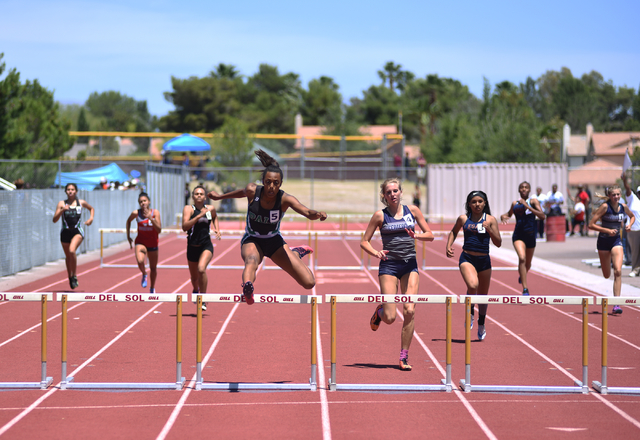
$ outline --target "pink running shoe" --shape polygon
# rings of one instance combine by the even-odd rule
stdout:
[[[248,281],[242,284],[244,297],[247,304],[250,305],[254,304],[254,296],[253,294],[254,288],[251,282],[252,281]]]
[[[298,253],[298,254],[300,258],[301,259],[307,255],[313,253],[313,249],[311,247],[304,245],[300,245],[302,246],[297,246],[291,249],[294,252]]]

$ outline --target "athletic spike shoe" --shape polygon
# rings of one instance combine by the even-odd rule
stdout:
[[[612,314],[622,314],[623,311],[622,310],[620,306],[616,305],[613,307]]]
[[[251,281],[248,281],[242,284],[243,290],[243,294],[245,298],[245,300],[248,305],[252,305],[254,302],[254,296],[253,294],[254,290],[254,286],[253,286]]]
[[[523,289],[523,291],[522,295],[525,296],[529,296],[530,294],[528,290],[528,288],[524,288],[526,289]]]
[[[207,309],[207,304],[206,302],[202,302],[202,311],[206,311]]]
[[[75,287],[73,281],[73,277],[69,277],[69,284],[71,289],[75,289]]]
[[[300,245],[302,246],[298,246],[291,249],[292,251],[298,253],[298,254],[300,258],[301,259],[307,255],[313,253],[313,249],[311,247],[304,245]]]
[[[147,276],[145,273],[143,276],[142,274],[142,279],[141,284],[142,288],[146,288],[147,286]]]
[[[486,335],[485,325],[479,325],[478,328],[478,339],[481,341],[485,339]]]
[[[150,288],[150,294],[155,294],[156,292],[155,293],[155,288]]]
[[[376,331],[379,327],[381,320],[381,319],[378,312],[384,307],[380,303],[376,308],[370,320],[370,326],[372,331]]]
[[[408,358],[404,358],[399,360],[399,366],[400,370],[405,371],[410,371],[412,370],[412,366],[408,363]]]
[[[70,284],[71,289],[75,289],[79,286],[78,285],[77,277],[74,275],[69,278]]]

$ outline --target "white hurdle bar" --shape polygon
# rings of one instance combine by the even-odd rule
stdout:
[[[347,294],[327,294],[324,300],[331,303],[331,375],[328,386],[331,391],[442,391],[451,392],[453,387],[451,377],[451,304],[456,302],[457,298],[452,295],[371,295],[361,294],[357,295]],[[412,303],[417,304],[445,304],[446,310],[446,378],[441,380],[441,384],[337,384],[336,379],[337,315],[336,306],[338,302],[343,303],[360,304],[364,303],[369,304],[387,303],[396,304]]]
[[[30,292],[0,292],[0,301],[29,301],[33,302],[37,301],[41,302],[41,382],[0,382],[0,388],[5,389],[46,389],[51,385],[53,378],[47,376],[47,302],[53,300],[53,293],[49,292],[36,293]]]
[[[202,303],[238,303],[245,302],[244,296],[240,294],[197,294],[197,325],[196,358],[196,390],[223,390],[234,391],[257,390],[304,390],[317,391],[317,344],[316,340],[317,310],[317,304],[322,303],[322,297],[311,295],[278,295],[258,294],[254,296],[255,301],[254,305],[261,304],[311,304],[311,375],[309,383],[247,383],[233,382],[203,383],[202,372]]]
[[[627,394],[640,395],[640,387],[611,387],[607,385],[608,347],[608,305],[619,305],[636,306],[640,305],[640,297],[596,297],[596,305],[602,305],[602,350],[601,354],[602,358],[601,365],[601,381],[592,381],[592,387],[602,394]]]
[[[577,393],[588,394],[588,304],[593,303],[593,297],[551,296],[522,296],[500,295],[464,295],[459,298],[465,305],[465,379],[460,380],[460,388],[466,392],[477,391],[502,392],[569,393]],[[501,304],[554,306],[559,305],[582,305],[582,381],[575,381],[575,386],[552,386],[486,385],[472,385],[470,375],[471,352],[470,335],[470,314],[473,304]]]
[[[158,294],[136,293],[68,293],[58,295],[58,299],[62,304],[62,376],[61,389],[130,389],[153,390],[182,390],[186,379],[181,376],[182,340],[182,302],[187,299],[187,294]],[[126,302],[130,303],[151,302],[176,302],[176,381],[171,383],[163,383],[143,382],[139,383],[109,382],[80,383],[74,381],[74,377],[67,376],[67,343],[68,323],[67,302]]]

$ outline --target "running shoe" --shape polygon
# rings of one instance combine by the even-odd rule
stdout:
[[[298,254],[300,258],[301,259],[307,255],[313,253],[313,249],[311,247],[304,245],[300,246],[298,246],[291,249],[294,252],[298,253]]]
[[[155,293],[155,288],[150,288],[150,294],[155,294],[156,292]]]
[[[370,320],[370,326],[372,331],[376,331],[379,327],[381,320],[381,319],[378,312],[384,307],[380,303],[376,308]]]
[[[206,311],[207,309],[207,304],[206,302],[202,302],[202,311]]]
[[[620,306],[616,305],[613,307],[612,314],[622,314],[623,311],[622,310]]]
[[[248,305],[252,305],[254,302],[254,296],[253,294],[254,290],[254,286],[253,286],[251,281],[248,281],[242,284],[244,297],[245,297],[245,300]]]
[[[69,278],[69,280],[71,289],[75,289],[79,286],[78,285],[77,277],[74,275]]]
[[[142,288],[146,288],[147,286],[147,275],[145,274],[143,274],[141,284]]]
[[[405,371],[410,371],[412,370],[412,366],[408,363],[408,358],[404,358],[399,360],[399,366],[400,370]]]
[[[478,339],[481,341],[485,339],[486,335],[485,325],[479,325],[478,328]]]
[[[522,295],[525,296],[530,296],[530,294],[528,290],[528,288],[524,288],[526,289],[523,289],[523,291]]]

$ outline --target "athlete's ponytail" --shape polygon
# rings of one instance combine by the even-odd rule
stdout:
[[[279,163],[273,158],[261,149],[255,150],[255,154],[265,168],[262,174],[263,182],[267,172],[274,172],[280,174],[280,180],[283,181],[283,173],[279,166]]]

